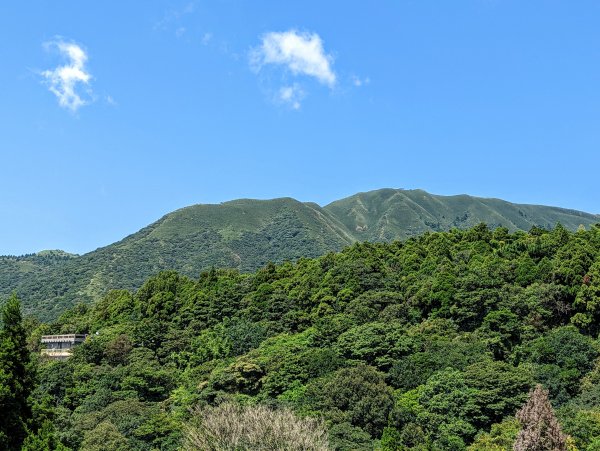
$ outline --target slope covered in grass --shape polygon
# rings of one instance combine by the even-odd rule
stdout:
[[[359,194],[332,203],[323,207],[337,218],[361,241],[389,241],[419,235],[427,231],[443,231],[455,228],[468,228],[480,223],[485,223],[492,228],[501,226],[506,227],[511,231],[520,230],[528,230],[535,226],[548,229],[559,223],[570,230],[576,230],[580,225],[589,226],[600,221],[598,216],[573,210],[545,206],[516,204],[498,199],[480,198],[466,195],[448,196],[433,195],[421,190],[383,189]]]

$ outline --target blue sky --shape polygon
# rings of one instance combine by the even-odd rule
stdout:
[[[196,203],[215,203],[237,198],[269,198],[287,196],[323,204],[357,192],[385,187],[420,188],[439,194],[465,193],[519,202],[555,205],[600,213],[597,176],[600,161],[600,2],[567,0],[351,1],[112,1],[92,2],[65,0],[58,2],[9,0],[0,2],[0,147],[2,175],[0,182],[0,254],[21,254],[56,247],[80,254],[122,238],[172,210]]]

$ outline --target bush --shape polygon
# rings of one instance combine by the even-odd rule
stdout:
[[[196,408],[193,412],[193,417],[184,427],[184,438],[183,449],[191,451],[200,449],[208,451],[220,451],[229,450],[233,451],[252,450],[260,451],[285,449],[291,451],[309,450],[319,451],[328,449],[328,443],[327,434],[322,423],[315,419],[309,418],[299,419],[290,409],[282,409],[274,410],[264,406],[243,406],[230,402],[226,402],[215,407]]]

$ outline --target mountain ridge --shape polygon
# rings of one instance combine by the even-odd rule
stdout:
[[[458,195],[448,196],[434,195],[422,190],[383,189],[361,193],[327,204],[324,208],[332,212],[335,216],[340,217],[347,227],[359,233],[358,240],[378,240],[385,241],[417,235],[429,230],[442,231],[453,227],[466,228],[484,222],[493,227],[504,226],[512,230],[527,230],[534,226],[550,228],[559,222],[569,229],[575,229],[581,224],[586,226],[599,220],[599,216],[570,209],[529,204],[516,204],[495,198],[485,198],[466,195]],[[389,223],[390,217],[398,219],[410,219],[399,223],[389,231]],[[375,226],[378,233],[364,233]],[[369,205],[371,210],[365,209],[364,205]],[[388,222],[387,230],[382,222]],[[460,217],[455,214],[462,211]]]
[[[426,232],[470,227],[483,222],[494,228],[503,226],[511,230],[528,230],[534,227],[550,228],[560,223],[570,230],[600,222],[600,216],[565,208],[511,203],[500,199],[475,197],[467,195],[439,196],[424,191],[387,188],[356,194],[321,206],[313,202],[302,202],[289,197],[264,200],[237,199],[217,204],[196,204],[176,210],[116,242],[81,255],[74,255],[59,251],[48,251],[21,257],[9,256],[0,257],[0,297],[6,297],[15,290],[23,300],[26,312],[35,314],[45,319],[54,318],[65,308],[79,302],[88,303],[98,299],[112,288],[136,289],[150,276],[162,270],[174,269],[190,277],[197,277],[200,272],[215,267],[226,267],[249,273],[271,261],[278,262],[306,257],[316,257],[332,251],[339,251],[357,241],[386,242],[413,237]]]

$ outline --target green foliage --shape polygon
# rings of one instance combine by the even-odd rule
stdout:
[[[40,429],[35,433],[30,432],[27,436],[21,448],[21,451],[69,451],[69,449],[60,442],[54,429],[53,424],[49,421],[44,421]]]
[[[27,322],[31,336],[22,342],[34,349],[41,333],[90,333],[89,337],[66,362],[39,361],[37,382],[19,424],[31,443],[54,443],[74,449],[132,449],[179,450],[193,410],[228,403],[244,406],[263,406],[274,411],[291,409],[298,418],[317,417],[325,420],[331,449],[413,449],[417,450],[510,449],[518,428],[511,419],[523,404],[531,387],[542,382],[549,390],[565,430],[580,449],[597,447],[600,397],[600,351],[593,323],[577,323],[582,314],[594,315],[594,276],[600,250],[600,227],[572,233],[562,227],[549,232],[539,227],[527,233],[478,226],[471,229],[427,234],[398,243],[356,243],[341,252],[277,265],[269,263],[251,275],[214,267],[192,278],[174,271],[159,272],[142,283],[137,291],[113,290],[92,306],[77,305],[52,323]],[[5,388],[6,370],[0,381],[0,398],[13,392]],[[224,235],[239,239],[232,228]]]
[[[304,401],[308,409],[322,413],[331,423],[348,423],[361,428],[375,437],[380,435],[387,422],[387,418],[393,404],[392,389],[385,384],[384,375],[372,367],[362,364],[355,366],[338,370],[328,376],[311,382],[307,388]]]
[[[89,451],[103,451],[108,449],[116,451],[128,451],[131,449],[127,440],[109,420],[105,422],[101,423],[95,428],[87,433],[86,434],[82,443],[82,449]]]
[[[506,358],[512,350],[515,345],[520,341],[521,327],[519,316],[507,309],[499,309],[491,312],[485,317],[481,328],[490,349],[497,358]]]
[[[514,418],[508,418],[500,423],[492,424],[490,432],[483,432],[478,435],[472,444],[468,447],[468,451],[511,451],[520,428],[518,421]]]
[[[573,306],[578,310],[577,314],[572,317],[572,323],[593,335],[597,335],[599,331],[600,317],[600,261],[597,260],[589,269],[583,277],[581,286],[578,292]]]
[[[560,412],[559,415],[565,433],[569,434],[573,438],[576,445],[579,449],[588,449],[595,442],[600,442],[600,409],[580,410],[567,408]]]
[[[477,431],[475,424],[483,420],[477,401],[479,394],[478,390],[468,385],[463,373],[456,370],[448,369],[434,374],[426,383],[415,389],[402,394],[398,397],[391,415],[391,424],[400,432],[399,436],[402,441],[409,437],[413,443],[416,430],[428,441],[439,447],[444,443],[458,443],[457,439],[463,442],[471,439]],[[411,445],[400,441],[403,446]]]
[[[29,397],[34,387],[34,372],[27,347],[27,336],[22,322],[20,302],[14,294],[3,307],[1,312],[2,326],[0,333],[0,448],[10,450],[19,449],[26,435],[26,424],[32,417],[31,405],[29,401]]]
[[[340,335],[337,342],[337,348],[342,356],[347,359],[360,360],[384,370],[389,369],[393,362],[404,354],[408,354],[412,343],[409,338],[405,335],[403,328],[393,325],[387,324],[380,322],[373,322],[356,326]]]
[[[479,407],[479,411],[482,417],[478,426],[483,427],[492,423],[500,422],[504,417],[512,414],[522,405],[526,398],[526,394],[533,385],[533,378],[528,368],[520,367],[515,367],[504,362],[498,361],[484,360],[467,367],[464,371],[465,382],[468,386],[477,389],[476,403]]]
[[[373,450],[373,441],[369,433],[358,427],[353,426],[349,423],[334,423],[329,428],[329,439],[331,449],[337,451],[369,451]]]
[[[593,368],[594,362],[600,354],[600,345],[590,337],[580,333],[572,325],[554,329],[542,336],[522,346],[517,354],[519,358],[525,361],[534,363],[534,371],[537,379],[545,385],[559,405],[565,402],[571,397],[577,394],[581,378]]]
[[[413,337],[416,349],[411,353],[397,360],[389,371],[389,381],[393,387],[403,390],[413,389],[423,384],[436,372],[448,368],[454,368],[462,371],[470,365],[483,359],[487,359],[491,357],[484,342],[480,341],[472,334],[460,334],[453,330],[454,324],[435,320],[439,325],[443,324],[449,327],[441,331],[430,330],[425,332],[419,327],[415,327],[409,332]]]

